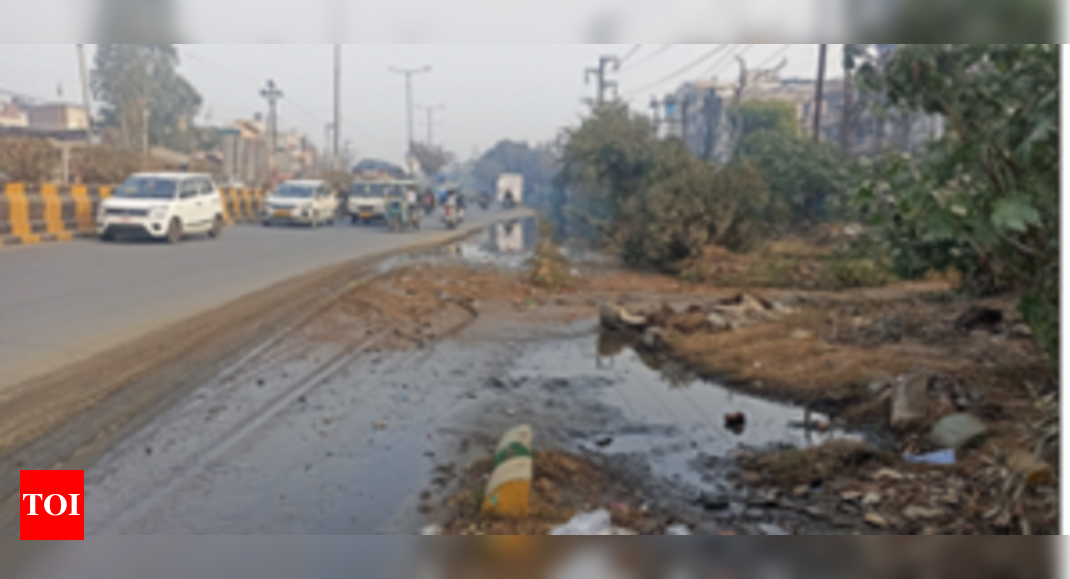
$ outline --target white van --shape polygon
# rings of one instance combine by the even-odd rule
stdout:
[[[314,228],[323,223],[334,223],[338,207],[338,200],[329,184],[323,181],[313,180],[289,181],[282,184],[266,199],[262,219],[263,226],[270,226],[276,224],[303,224]]]
[[[224,210],[223,201],[218,189],[209,176],[183,173],[145,173],[133,175],[108,198],[101,203],[97,215],[97,231],[102,241],[111,241],[120,236],[146,236],[156,239],[167,239],[171,244],[179,243],[186,234],[207,234],[212,238],[219,238],[224,226]]]

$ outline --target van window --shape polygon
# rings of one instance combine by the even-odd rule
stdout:
[[[215,188],[212,182],[208,179],[200,179],[201,192],[202,196],[211,196],[215,194]]]

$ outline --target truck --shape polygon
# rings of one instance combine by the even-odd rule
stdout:
[[[523,175],[506,173],[499,176],[497,187],[497,201],[505,208],[509,209],[517,207],[523,202],[524,184],[524,179]]]

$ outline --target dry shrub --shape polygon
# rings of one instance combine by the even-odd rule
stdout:
[[[11,180],[32,183],[44,182],[52,179],[55,175],[59,165],[60,155],[46,140],[32,137],[6,137],[0,139],[0,172],[6,173]]]
[[[143,159],[141,153],[132,150],[109,146],[93,146],[78,152],[73,160],[73,173],[80,176],[82,183],[92,185],[110,185],[124,182],[130,175],[143,169]]]
[[[741,461],[745,468],[762,474],[764,478],[775,485],[782,486],[814,485],[847,475],[871,464],[890,464],[890,458],[864,443],[842,440],[828,442],[820,446],[806,450],[788,449],[773,452]]]

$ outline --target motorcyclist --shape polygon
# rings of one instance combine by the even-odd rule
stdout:
[[[504,199],[504,203],[507,208],[513,208],[516,204],[515,197],[513,191],[510,190],[505,193]]]

